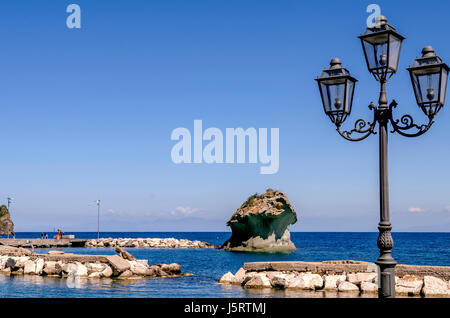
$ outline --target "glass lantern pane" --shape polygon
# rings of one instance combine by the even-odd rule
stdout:
[[[329,112],[330,110],[330,102],[328,86],[323,83],[320,83],[320,89],[322,96],[322,100],[325,111],[325,112]]]
[[[387,52],[388,47],[387,42],[388,44],[388,34],[383,34],[385,35],[381,35],[371,38],[367,38],[363,40],[363,43],[366,54],[367,62],[370,70],[374,69],[387,67],[388,61],[388,50]]]
[[[422,103],[434,103],[438,101],[439,93],[439,85],[440,73],[433,73],[429,74],[423,75],[418,75],[417,78],[418,85],[417,89],[419,94],[419,98]]]
[[[345,82],[344,82],[340,84],[327,85],[321,82],[321,88],[323,96],[324,107],[326,112],[335,112],[344,110],[345,88]]]
[[[445,101],[446,91],[447,87],[448,75],[448,71],[444,68],[442,68],[441,84],[440,89],[440,101],[441,105],[444,105]]]
[[[353,98],[355,82],[351,81],[352,80],[347,80],[346,93],[345,108],[344,112],[350,115]]]
[[[389,69],[394,70],[392,71],[396,72],[398,67],[401,45],[402,41],[394,35],[392,33],[389,37]]]
[[[414,72],[411,76],[413,83],[413,87],[417,102],[418,103],[422,103],[421,97],[419,89],[419,83],[417,75],[414,74]]]

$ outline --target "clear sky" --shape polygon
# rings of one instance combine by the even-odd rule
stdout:
[[[65,231],[97,231],[96,199],[102,200],[102,231],[227,231],[225,222],[249,195],[270,187],[285,192],[297,211],[300,220],[292,227],[292,231],[376,231],[378,219],[378,142],[377,135],[356,144],[343,140],[323,112],[315,79],[336,55],[358,80],[352,114],[345,124],[348,128],[360,117],[371,119],[367,104],[378,99],[378,84],[367,71],[358,36],[364,32],[368,15],[366,8],[372,1],[200,0],[20,1],[0,1],[0,108],[1,112],[0,201],[13,196],[11,210],[17,231],[50,231],[60,226]],[[426,135],[411,140],[390,133],[390,188],[393,231],[450,231],[450,105],[446,105],[437,116],[436,124]],[[175,142],[169,138],[173,129],[184,126],[192,131],[194,119],[201,119],[205,128],[280,128],[280,166],[277,174],[265,175],[259,173],[260,164],[173,164],[170,153]],[[407,68],[425,45],[433,45],[437,54],[450,64],[450,51],[448,15],[450,2],[428,0],[424,11],[423,1],[376,1],[382,12],[405,38],[401,54],[399,71],[388,84],[388,98],[395,98],[399,104],[394,114],[411,113],[419,122],[426,118],[416,105]],[[66,8],[71,2],[81,6],[81,29],[68,29]]]

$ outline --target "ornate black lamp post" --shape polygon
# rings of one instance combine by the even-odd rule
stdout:
[[[449,68],[434,52],[431,46],[426,46],[422,51],[422,57],[416,59],[412,67],[407,69],[410,73],[416,99],[419,106],[428,118],[428,123],[420,125],[414,123],[412,116],[404,115],[398,120],[393,119],[392,111],[397,105],[394,99],[388,106],[388,100],[386,94],[386,83],[397,70],[402,42],[404,37],[397,33],[394,27],[388,24],[385,16],[379,16],[375,26],[367,28],[366,32],[360,37],[368,69],[380,84],[380,95],[377,107],[373,102],[368,106],[374,113],[373,122],[367,122],[363,119],[358,119],[353,129],[349,131],[341,130],[341,126],[351,111],[355,84],[357,80],[352,77],[347,69],[343,68],[339,59],[335,58],[331,61],[329,69],[325,69],[320,77],[316,79],[318,83],[325,112],[337,128],[338,133],[344,138],[351,141],[361,141],[372,134],[376,134],[375,127],[379,123],[379,164],[380,186],[380,221],[378,226],[379,234],[377,245],[380,250],[380,255],[376,263],[379,267],[380,272],[379,289],[379,298],[395,297],[395,267],[396,263],[391,254],[393,243],[389,213],[389,202],[387,144],[388,126],[389,122],[392,127],[391,131],[407,137],[415,137],[424,134],[434,122],[434,117],[444,105]],[[353,136],[354,132],[359,136]]]

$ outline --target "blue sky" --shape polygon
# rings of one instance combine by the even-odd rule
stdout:
[[[365,7],[374,1],[318,1],[254,0],[74,1],[1,1],[0,6],[0,105],[1,113],[0,201],[13,196],[12,212],[17,231],[50,231],[59,226],[66,231],[97,231],[96,199],[102,199],[102,231],[223,231],[228,218],[248,196],[271,187],[287,193],[299,216],[299,222],[292,227],[292,231],[377,231],[378,215],[378,141],[376,135],[357,144],[343,140],[323,112],[318,91],[314,80],[336,55],[358,80],[352,114],[346,123],[348,128],[359,117],[371,119],[367,104],[378,99],[378,84],[367,71],[358,36],[364,32],[368,14]],[[450,227],[450,129],[450,112],[446,106],[439,114],[430,132],[419,138],[410,139],[390,134],[390,173],[391,215],[394,231],[448,231]],[[259,175],[259,164],[173,164],[170,154],[175,141],[170,140],[171,131],[179,126],[193,129],[194,119],[202,119],[204,127],[233,128],[280,128],[280,167],[277,174]],[[423,1],[376,1],[390,21],[405,38],[400,59],[400,70],[388,84],[388,98],[395,98],[399,104],[395,114],[411,113],[418,121],[426,120],[415,102],[407,70],[425,45],[432,45],[443,59],[450,63],[449,26],[447,20],[450,4],[443,1],[427,1],[428,12],[421,9]],[[81,6],[82,29],[68,29],[66,8],[71,2]]]

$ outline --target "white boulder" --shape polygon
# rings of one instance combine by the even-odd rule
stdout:
[[[324,278],[324,289],[327,290],[337,290],[338,287],[340,283],[346,280],[346,275],[325,275]]]
[[[36,268],[36,264],[31,260],[27,260],[24,264],[24,274],[35,274]]]
[[[396,282],[395,290],[397,295],[420,295],[423,285],[423,280],[422,278],[410,275],[406,275],[401,278],[399,278]]]
[[[101,272],[101,276],[107,278],[111,277],[113,273],[113,271],[111,267],[110,266],[106,266],[106,268]]]
[[[358,286],[350,282],[346,281],[342,282],[341,282],[338,287],[338,291],[343,292],[359,292],[359,290]]]
[[[246,283],[244,286],[244,288],[271,288],[272,286],[270,280],[266,275],[260,274],[261,275],[256,275],[247,282]]]
[[[378,285],[374,283],[365,281],[363,281],[360,286],[361,288],[362,293],[378,293]]]
[[[431,276],[424,276],[424,285],[422,289],[422,291],[425,297],[434,296],[450,296],[450,290],[448,287],[448,283],[445,281],[441,279]]]
[[[301,275],[296,276],[292,279],[289,282],[287,288],[303,289],[308,290],[313,290],[318,289],[323,287],[323,281],[322,277],[318,274],[304,273],[299,274]]]
[[[219,280],[219,283],[222,284],[232,284],[234,280],[235,277],[234,276],[231,272],[228,272],[222,276]]]
[[[44,263],[44,259],[40,258],[38,260],[37,258],[35,269],[35,274],[40,275],[42,272],[44,267],[45,261]]]

